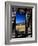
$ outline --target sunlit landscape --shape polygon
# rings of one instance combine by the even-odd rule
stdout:
[[[25,25],[21,25],[20,23],[20,25],[16,25],[16,30],[22,32],[20,31],[25,31]]]
[[[32,37],[32,9],[30,8],[12,8],[12,37],[15,38],[19,38],[30,37],[28,36]]]

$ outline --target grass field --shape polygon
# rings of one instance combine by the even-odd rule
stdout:
[[[25,25],[18,24],[20,25],[16,25],[16,30],[21,31],[25,31]]]

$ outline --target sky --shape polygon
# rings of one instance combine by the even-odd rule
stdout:
[[[19,23],[25,23],[25,18],[26,20],[25,15],[24,13],[21,14],[20,12],[16,12],[16,24]]]

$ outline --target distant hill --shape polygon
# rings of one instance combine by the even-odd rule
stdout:
[[[23,23],[18,23],[15,25],[23,24],[21,25],[25,25],[24,21]]]

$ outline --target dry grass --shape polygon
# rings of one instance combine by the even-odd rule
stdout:
[[[25,25],[23,25],[19,24],[21,25],[16,25],[16,30],[21,31],[25,31]]]

